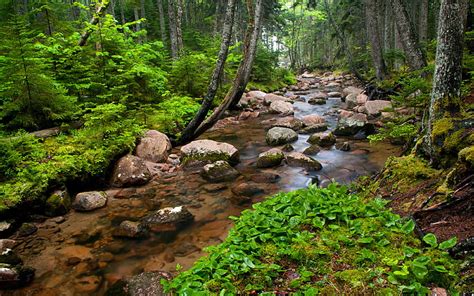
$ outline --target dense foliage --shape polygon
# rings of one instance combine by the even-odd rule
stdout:
[[[238,293],[253,293],[270,294],[293,291],[298,295],[334,294],[345,295],[380,293],[387,295],[396,295],[400,293],[427,294],[429,285],[434,284],[455,291],[454,283],[457,277],[457,266],[445,251],[456,244],[455,238],[439,243],[433,234],[426,234],[420,242],[413,233],[416,224],[411,220],[405,220],[385,208],[386,202],[378,199],[368,201],[348,192],[346,188],[333,184],[326,189],[310,188],[288,193],[281,193],[253,206],[253,210],[244,211],[240,218],[235,218],[236,224],[222,244],[208,248],[209,255],[199,260],[190,270],[183,272],[173,280],[164,284],[168,289],[179,294],[206,295],[234,295]]]

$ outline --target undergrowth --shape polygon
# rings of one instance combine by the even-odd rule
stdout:
[[[397,295],[401,293],[414,294],[428,294],[430,286],[440,286],[454,292],[457,275],[457,264],[445,251],[456,244],[455,238],[439,244],[433,234],[426,235],[421,242],[413,233],[416,224],[411,220],[406,220],[386,209],[386,202],[380,199],[365,200],[354,194],[350,194],[345,187],[332,184],[326,189],[312,187],[288,193],[281,193],[253,206],[253,210],[245,210],[239,218],[232,218],[237,222],[223,243],[208,248],[209,255],[200,259],[190,270],[181,273],[171,281],[163,283],[167,291],[172,291],[180,295],[221,295],[250,294],[271,295],[277,292],[292,292],[296,295],[359,295],[364,294]]]

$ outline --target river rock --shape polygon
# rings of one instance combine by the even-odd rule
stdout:
[[[341,86],[340,83],[336,82],[332,82],[328,84],[327,83],[326,88],[327,90],[334,91],[340,90]]]
[[[254,175],[253,175],[250,177],[251,181],[255,182],[256,183],[275,183],[279,182],[281,178],[280,175],[274,173],[266,172],[261,172],[261,173]]]
[[[263,103],[264,105],[269,106],[274,102],[278,102],[276,101],[283,102],[287,102],[291,101],[287,98],[279,95],[273,94],[266,94],[264,98]]]
[[[151,180],[152,176],[144,160],[136,156],[130,155],[126,155],[119,160],[116,164],[112,174],[112,182],[111,182],[114,187],[127,187],[146,184],[147,182]]]
[[[284,101],[273,101],[270,105],[269,111],[272,113],[280,114],[282,116],[286,116],[293,115],[294,113],[294,109],[292,104]]]
[[[305,116],[302,118],[302,122],[307,126],[309,126],[317,124],[322,124],[326,122],[325,118],[321,116],[312,114],[314,115],[309,115]]]
[[[317,145],[311,145],[311,146],[305,149],[303,153],[303,154],[308,155],[314,155],[320,152],[321,151],[321,147]]]
[[[356,100],[358,105],[364,105],[368,100],[368,96],[366,94],[360,93],[362,94],[357,95]]]
[[[316,160],[310,157],[298,152],[291,152],[286,156],[286,160],[288,164],[288,165],[292,166],[301,167],[306,169],[310,171],[318,171],[322,169],[322,165]]]
[[[332,132],[322,132],[311,135],[307,141],[309,143],[314,145],[318,145],[322,147],[329,147],[335,144],[336,140],[336,138],[333,134]]]
[[[275,127],[270,129],[267,133],[266,137],[266,141],[269,145],[274,146],[276,146],[294,142],[298,139],[298,135],[294,130],[287,128],[279,127]]]
[[[231,181],[237,178],[241,174],[237,170],[232,167],[227,161],[217,161],[217,162],[210,164],[204,166],[201,172],[201,176],[205,179],[210,182],[216,182],[216,183],[220,182]]]
[[[259,195],[263,193],[265,191],[256,184],[252,183],[242,183],[232,187],[231,191],[237,196],[234,196],[234,201],[236,201],[240,204],[249,201],[249,198]]]
[[[10,289],[14,289],[22,287],[27,285],[32,282],[35,274],[35,269],[29,267],[25,267],[21,265],[12,265],[8,264],[0,263],[0,290]]]
[[[314,98],[312,98],[308,100],[308,103],[312,105],[323,105],[327,103],[326,99]]]
[[[336,149],[347,152],[348,150],[349,152],[352,148],[350,142],[343,142],[341,143],[337,143],[336,145]]]
[[[295,131],[297,131],[303,128],[304,125],[302,121],[291,116],[290,117],[278,118],[275,123],[273,123],[271,127],[280,127],[289,128]]]
[[[31,235],[37,232],[38,228],[37,226],[32,223],[23,223],[18,230],[18,236],[21,237],[26,237]]]
[[[22,259],[14,252],[9,248],[7,248],[1,252],[0,255],[0,264],[18,265],[23,263]]]
[[[0,254],[5,252],[9,249],[13,249],[18,243],[17,241],[9,239],[0,239]]]
[[[382,110],[383,111],[385,109],[392,108],[392,105],[390,101],[379,100],[375,100],[373,101],[368,101],[365,103],[365,107],[367,111],[367,115],[374,117],[379,116]]]
[[[304,127],[304,128],[299,131],[302,134],[310,134],[319,132],[323,132],[327,130],[328,128],[327,124],[323,123],[319,124],[316,124]]]
[[[13,230],[13,223],[5,221],[0,221],[0,237],[4,237],[11,233]]]
[[[255,99],[259,101],[263,101],[267,93],[260,91],[251,91],[247,93],[247,96]]]
[[[328,95],[329,98],[341,98],[342,96],[343,95],[339,92],[329,92]]]
[[[140,223],[126,220],[121,222],[118,228],[114,231],[113,235],[117,237],[132,238],[143,238],[148,236],[148,233],[146,227],[145,227]]]
[[[95,275],[91,275],[89,276],[84,276],[80,277],[75,280],[75,289],[77,292],[86,294],[90,295],[97,291],[102,282],[103,278],[99,276]]]
[[[363,93],[364,90],[361,89],[353,86],[349,86],[349,87],[343,89],[343,90],[342,94],[345,99],[349,94],[355,94],[357,96],[359,94]]]
[[[176,231],[189,224],[194,221],[194,216],[188,211],[186,207],[182,206],[176,207],[170,207],[161,209],[143,218],[141,221],[142,226],[149,228],[152,232],[172,232]]]
[[[77,211],[83,212],[92,211],[101,208],[105,206],[107,202],[107,196],[105,192],[92,191],[90,192],[86,192],[78,193],[75,198],[74,202],[72,204],[72,208]]]
[[[71,199],[69,195],[67,190],[55,190],[46,201],[45,204],[45,213],[46,215],[51,217],[60,216],[65,214],[70,210],[71,204]]]
[[[144,137],[140,139],[140,141],[136,148],[135,153],[137,156],[145,160],[157,163],[166,161],[168,157],[168,153],[172,147],[171,143],[168,137],[164,134],[155,130],[150,130],[146,132]]]
[[[311,94],[310,94],[306,97],[308,97],[308,100],[314,99],[315,100],[321,99],[322,100],[327,100],[328,98],[328,94],[324,92],[316,92]]]
[[[347,109],[351,110],[358,106],[357,99],[358,94],[352,93],[348,95],[345,100]]]
[[[285,157],[283,151],[277,148],[274,148],[260,154],[257,161],[257,164],[256,164],[258,168],[268,168],[272,167],[279,166],[284,159]]]
[[[295,150],[293,146],[291,144],[287,143],[288,144],[283,145],[281,149],[284,152],[290,152]]]
[[[181,146],[182,159],[183,164],[188,165],[201,165],[212,163],[216,161],[221,160],[228,161],[232,165],[239,163],[239,152],[233,145],[226,143],[218,142],[211,140],[196,140],[182,147]]]
[[[105,296],[167,296],[171,295],[164,292],[164,289],[160,282],[163,279],[168,281],[172,279],[172,275],[166,272],[156,271],[149,272],[145,272],[132,277],[128,279],[124,279],[120,280],[110,287]]]
[[[367,117],[365,114],[357,113],[347,118],[343,118],[345,117],[339,119],[338,124],[334,132],[335,135],[340,136],[351,136],[357,134],[357,133],[365,128],[368,122]]]

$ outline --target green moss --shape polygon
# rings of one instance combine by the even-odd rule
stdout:
[[[230,164],[233,161],[228,154],[222,153],[207,153],[205,154],[195,154],[187,156],[184,156],[182,160],[183,165],[192,165],[196,162],[214,163],[215,162],[223,160],[224,161],[228,161]]]
[[[456,149],[456,148],[460,149],[459,148],[463,141],[463,136],[465,132],[465,129],[461,129],[447,136],[444,142],[444,146],[443,148],[447,151],[457,150]]]
[[[436,121],[433,125],[432,135],[431,135],[433,139],[437,138],[438,136],[442,136],[448,134],[448,132],[454,128],[454,124],[452,120],[453,119],[447,118],[446,117]]]
[[[460,151],[458,155],[460,160],[466,162],[472,166],[474,166],[474,145],[465,148]]]
[[[411,187],[421,181],[433,178],[440,172],[430,167],[428,163],[424,160],[413,155],[407,155],[409,156],[397,157],[391,157],[387,160],[386,165],[384,172],[384,178],[388,179],[395,184],[398,189],[402,191]]]

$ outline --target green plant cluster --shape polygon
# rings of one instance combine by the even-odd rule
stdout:
[[[209,256],[200,259],[190,270],[181,273],[171,281],[163,281],[166,290],[182,295],[229,295],[259,293],[263,295],[272,295],[276,292],[292,292],[296,295],[365,295],[370,294],[397,295],[401,293],[423,295],[428,294],[430,286],[436,285],[454,292],[457,266],[446,251],[457,243],[455,238],[439,244],[433,234],[427,234],[421,242],[414,234],[415,223],[411,220],[406,220],[386,209],[386,202],[380,199],[366,200],[348,192],[346,188],[332,183],[327,189],[312,187],[288,193],[281,193],[253,206],[253,210],[245,210],[239,218],[234,218],[236,224],[223,243],[208,248]]]
[[[37,200],[44,200],[49,190],[53,188],[63,186],[68,180],[80,180],[88,176],[99,176],[104,174],[110,163],[120,155],[133,150],[137,137],[142,133],[142,127],[133,120],[126,117],[127,111],[125,106],[120,104],[104,104],[89,110],[84,117],[84,128],[47,139],[43,141],[26,132],[20,132],[0,138],[0,213],[22,202]]]

